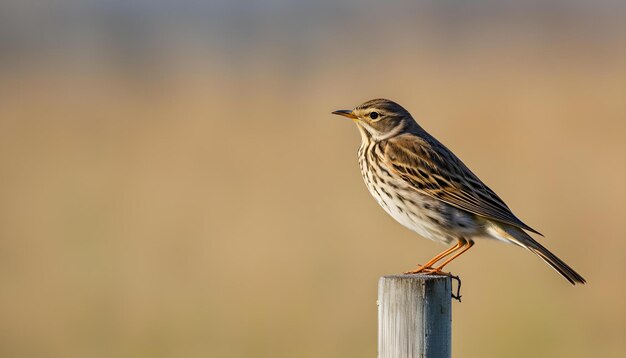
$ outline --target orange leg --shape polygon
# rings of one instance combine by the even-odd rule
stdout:
[[[440,265],[433,270],[436,272],[441,272],[444,266],[445,266],[468,250],[474,245],[474,241],[466,241],[465,246],[459,251],[445,261]]]
[[[425,264],[415,270],[405,272],[405,274],[414,274],[419,273],[425,270],[432,270],[432,265],[443,258],[449,255],[460,248],[465,244],[465,240],[459,241],[453,246],[440,253],[433,258]]]

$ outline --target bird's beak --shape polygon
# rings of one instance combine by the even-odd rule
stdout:
[[[343,116],[355,120],[358,118],[353,112],[352,110],[336,110],[338,111],[333,111],[332,114]]]

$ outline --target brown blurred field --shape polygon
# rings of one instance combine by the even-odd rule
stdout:
[[[541,241],[585,276],[589,285],[572,287],[533,255],[513,246],[479,242],[475,250],[448,267],[463,278],[463,303],[453,303],[453,350],[455,357],[620,357],[626,350],[626,223],[626,51],[623,27],[613,26],[610,9],[589,19],[584,11],[558,21],[530,12],[518,19],[515,10],[488,21],[464,22],[455,17],[437,25],[426,15],[415,25],[401,9],[395,26],[373,28],[376,8],[365,7],[351,17],[348,6],[340,12],[315,12],[304,26],[261,12],[243,17],[249,28],[241,33],[211,32],[201,46],[184,36],[157,37],[161,44],[146,55],[131,42],[134,55],[111,39],[31,52],[6,41],[0,68],[0,357],[372,357],[376,355],[376,288],[378,276],[410,269],[444,248],[402,229],[377,206],[361,181],[356,158],[359,136],[352,123],[330,115],[331,110],[349,108],[375,96],[393,98],[411,111],[421,124],[459,155],[525,221],[546,235]],[[579,24],[606,24],[584,29]]]

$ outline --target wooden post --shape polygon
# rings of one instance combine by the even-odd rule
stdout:
[[[378,294],[378,358],[451,358],[451,280],[448,276],[425,275],[398,275],[381,277],[379,281]]]

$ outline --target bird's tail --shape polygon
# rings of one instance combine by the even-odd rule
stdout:
[[[582,284],[587,283],[585,279],[567,264],[535,240],[529,235],[521,229],[512,226],[506,225],[506,227],[500,227],[506,231],[508,238],[516,244],[525,248],[537,255],[559,273],[572,284],[580,283]]]

